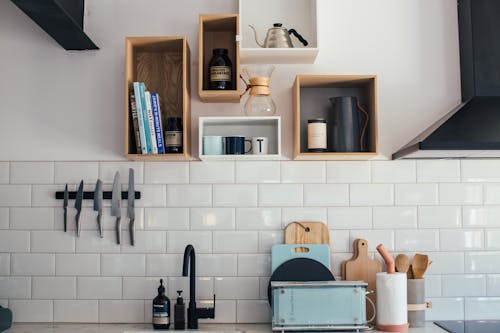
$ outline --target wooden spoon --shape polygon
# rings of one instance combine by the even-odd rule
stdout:
[[[427,255],[419,254],[415,254],[412,265],[414,278],[416,279],[420,279],[424,277],[426,271],[429,266],[429,260]]]
[[[407,272],[407,279],[414,279],[413,270],[413,268],[411,264],[410,263],[409,268]]]
[[[407,273],[408,270],[410,265],[408,256],[404,254],[398,254],[395,259],[395,263],[396,271],[399,272],[403,273]]]

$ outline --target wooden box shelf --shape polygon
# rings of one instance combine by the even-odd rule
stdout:
[[[240,77],[239,42],[237,39],[239,28],[239,14],[207,14],[199,16],[199,71],[198,90],[200,98],[203,102],[223,102],[240,103]],[[232,63],[232,81],[234,86],[234,90],[209,90],[209,85],[208,66],[213,54],[212,51],[216,48],[224,48],[228,49],[228,56]]]
[[[128,159],[141,161],[156,160],[185,160],[190,159],[190,76],[189,72],[190,66],[190,52],[185,36],[164,36],[160,37],[126,37],[125,96],[125,154]],[[129,94],[135,81],[144,82],[148,90],[159,94],[162,122],[164,132],[168,117],[182,117],[183,127],[183,153],[173,154],[140,154],[136,149],[134,133],[130,115]]]
[[[293,89],[293,104],[294,116],[293,135],[294,139],[293,150],[293,157],[297,160],[365,160],[373,158],[378,154],[377,103],[377,78],[373,75],[297,75]],[[307,152],[307,120],[315,118],[325,118],[329,123],[329,114],[333,111],[329,98],[338,96],[355,96],[368,113],[369,117],[367,132],[367,149],[363,152]],[[330,129],[328,125],[327,136]]]

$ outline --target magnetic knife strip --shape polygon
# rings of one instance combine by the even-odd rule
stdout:
[[[84,191],[83,194],[83,199],[86,200],[93,200],[94,198],[94,191]],[[103,199],[106,200],[111,200],[112,196],[112,192],[110,191],[103,191]],[[65,199],[64,198],[64,191],[57,191],[56,194],[56,199],[61,200]],[[68,192],[69,196],[69,199],[76,199],[76,191],[70,191]],[[128,193],[127,191],[123,191],[122,190],[121,195],[122,200],[124,200],[128,199]],[[141,199],[141,192],[139,191],[135,191],[135,199]]]

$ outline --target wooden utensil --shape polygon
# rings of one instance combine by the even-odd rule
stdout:
[[[399,272],[403,273],[407,273],[408,270],[410,265],[408,256],[404,254],[398,254],[395,259],[395,263],[396,271]]]
[[[341,271],[342,279],[345,280],[346,280],[346,263],[354,261],[358,256],[358,243],[360,240],[361,239],[356,239],[353,244],[354,250],[353,256],[348,260],[344,260],[341,264]]]
[[[345,280],[364,281],[368,283],[367,290],[371,290],[375,291],[376,287],[376,273],[380,272],[383,270],[380,262],[369,257],[368,254],[368,242],[363,239],[358,239],[354,242],[355,252],[357,254],[356,258],[345,261]],[[373,310],[368,301],[367,303],[367,318],[371,318],[373,314]],[[376,295],[372,293],[367,296],[375,303],[376,301]]]
[[[386,264],[387,274],[391,274],[395,273],[395,264],[394,260],[388,251],[383,244],[379,244],[376,249],[378,249],[377,250],[384,260]]]
[[[413,274],[415,279],[420,279],[424,276],[427,269],[429,265],[429,260],[427,255],[420,254],[416,253],[414,257],[412,262]]]
[[[409,268],[407,272],[407,279],[414,279],[413,271],[413,267],[410,263]]]
[[[319,222],[291,222],[286,226],[285,231],[285,244],[330,244],[330,240],[329,231],[325,223]]]

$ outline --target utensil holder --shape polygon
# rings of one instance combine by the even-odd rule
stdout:
[[[425,279],[407,279],[407,291],[408,313],[408,321],[411,327],[421,327],[425,326],[425,310],[431,307],[431,303],[425,301]]]
[[[376,287],[377,309],[377,329],[390,332],[400,332],[407,331],[408,327],[407,312],[407,279],[405,273],[395,273],[389,274],[385,272],[376,273]]]

